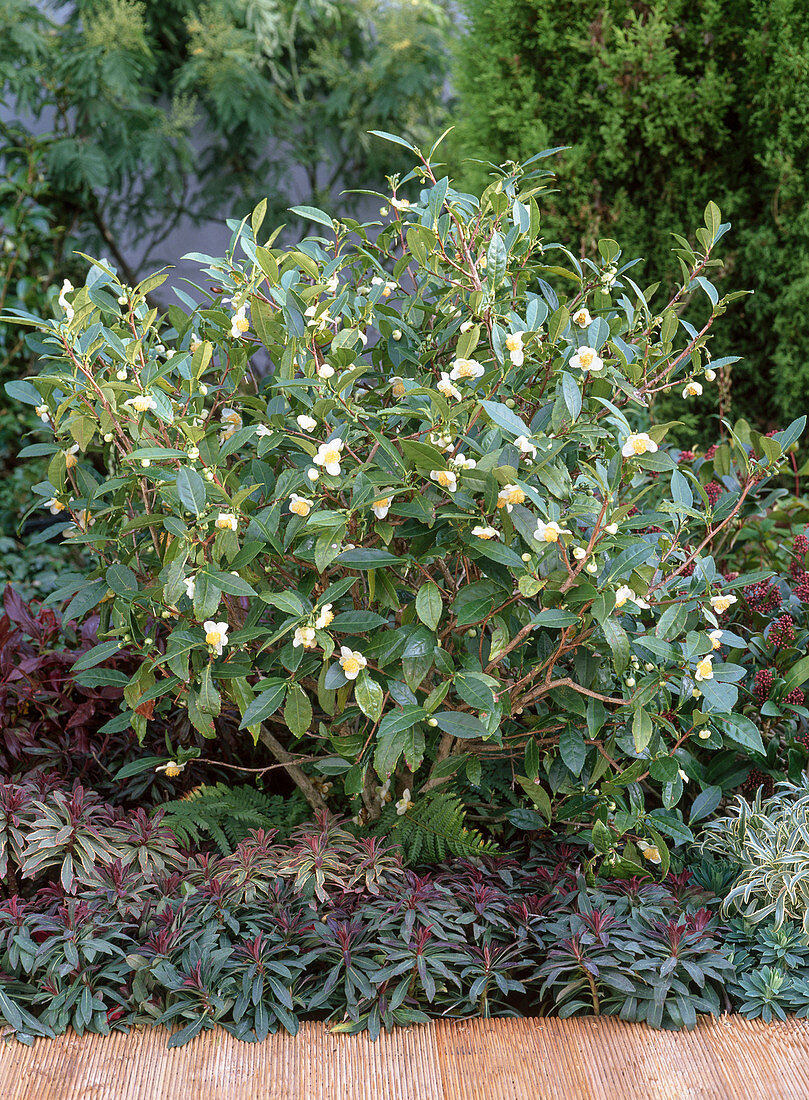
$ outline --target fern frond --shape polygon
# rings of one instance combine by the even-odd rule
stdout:
[[[306,819],[310,811],[303,797],[296,792],[288,796],[268,795],[254,787],[245,785],[232,787],[222,782],[211,785],[202,785],[188,792],[180,799],[164,803],[161,807],[165,815],[164,824],[172,830],[184,847],[193,847],[212,841],[223,855],[229,854],[253,829],[276,829],[283,839],[292,829]]]
[[[388,835],[392,841],[400,845],[406,860],[411,863],[424,862],[441,862],[451,856],[467,857],[494,853],[497,849],[493,844],[485,842],[479,831],[466,825],[465,808],[458,795],[444,791],[422,797],[404,814],[399,816],[392,804],[385,808],[379,821],[379,831]]]

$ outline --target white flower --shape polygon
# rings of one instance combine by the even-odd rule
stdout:
[[[237,531],[238,527],[238,523],[235,514],[220,512],[215,522],[216,529]]]
[[[339,278],[337,273],[335,271],[326,281],[326,287],[329,293],[333,295],[337,292],[339,285]]]
[[[177,761],[170,761],[165,764],[155,767],[155,772],[164,772],[167,777],[172,778],[180,774],[184,769],[186,765],[186,762],[181,763]]]
[[[188,578],[184,578],[182,582],[185,587],[187,596],[190,600],[194,600],[196,583],[194,577],[190,577]]]
[[[470,330],[474,325],[474,321],[468,320],[463,322],[460,326],[460,331],[463,335]]]
[[[535,539],[549,543],[557,543],[561,534],[571,534],[569,530],[561,528],[557,522],[553,521],[546,523],[539,519],[534,536]]]
[[[587,551],[585,547],[579,546],[573,547],[572,553],[575,560],[580,561],[584,560],[587,555]]]
[[[598,355],[596,350],[587,346],[581,346],[574,355],[570,358],[570,366],[574,368],[586,371],[597,372],[603,369],[603,359]]]
[[[717,595],[710,598],[711,607],[714,612],[718,614],[724,613],[729,607],[737,601],[737,596],[730,594],[725,595]]]
[[[330,625],[334,618],[334,615],[332,611],[333,603],[325,603],[321,608],[315,622],[317,629],[324,630]]]
[[[127,400],[123,404],[133,407],[136,412],[141,413],[151,410],[155,410],[157,407],[155,400],[150,396],[143,394]]]
[[[622,448],[622,455],[625,457],[640,456],[646,453],[655,453],[659,449],[657,444],[646,432],[630,434]]]
[[[124,367],[120,367],[116,372],[116,379],[120,381],[125,381],[128,376],[127,369]]]
[[[396,210],[403,211],[408,211],[411,207],[410,201],[406,199],[398,199],[393,196],[390,200],[390,205],[394,207]]]
[[[392,393],[394,397],[399,398],[404,397],[407,391],[404,385],[404,382],[401,376],[392,376],[391,381]]]
[[[475,469],[477,465],[476,459],[466,458],[463,452],[456,452],[451,461],[454,466],[460,469],[469,470]]]
[[[457,488],[457,476],[453,471],[445,470],[432,470],[430,473],[430,478],[450,493],[454,493]]]
[[[319,471],[314,467],[312,467],[307,470],[307,478],[312,482],[316,482],[320,476]]]
[[[716,377],[716,372],[712,369],[705,369],[704,376],[707,382],[711,382],[715,381]]]
[[[372,507],[375,517],[381,520],[385,519],[389,512],[392,498],[388,497],[384,497],[374,501]]]
[[[572,315],[571,320],[579,327],[583,329],[589,326],[592,322],[592,318],[587,308],[585,307],[580,307],[578,311]]]
[[[436,387],[445,397],[452,398],[457,401],[462,400],[462,395],[458,388],[453,385],[450,374],[442,370],[440,379]]]
[[[690,778],[685,771],[681,768],[678,769],[678,774],[680,778],[683,783],[688,783],[690,780]]]
[[[618,523],[611,523],[605,526],[605,532],[614,535],[618,533],[619,527]]]
[[[402,336],[402,332],[399,328],[392,331],[392,339],[397,342],[401,340]]]
[[[449,374],[450,380],[472,379],[476,379],[482,376],[485,372],[485,368],[474,359],[456,358]]]
[[[316,371],[319,377],[323,379],[329,379],[334,375],[335,371],[333,367],[327,362],[317,363]]]
[[[373,277],[371,281],[371,286],[383,286],[382,297],[386,299],[396,290],[398,289],[398,283],[391,281],[386,281],[378,277]]]
[[[258,438],[263,438],[269,436],[273,434],[273,429],[265,424],[261,423],[256,426],[256,434]]]
[[[602,272],[600,277],[602,286],[606,291],[612,288],[616,281],[617,272],[614,267],[610,267]]]
[[[303,647],[304,649],[315,648],[316,644],[315,628],[307,625],[302,627],[297,627],[294,633],[292,644],[294,648]]]
[[[705,680],[713,679],[713,671],[712,667],[713,655],[707,655],[696,664],[695,678],[698,683]]]
[[[307,414],[299,414],[296,418],[296,422],[303,432],[311,433],[317,426],[317,420]]]
[[[685,387],[683,391],[683,397],[687,399],[692,396],[700,396],[703,392],[703,387],[698,381],[690,381]]]
[[[484,526],[478,525],[473,527],[471,533],[478,538],[485,540],[490,540],[496,538],[500,539],[500,533],[494,528],[490,526]]]
[[[339,664],[347,680],[355,680],[361,671],[367,664],[366,658],[358,651],[352,651],[348,646],[341,646],[341,655],[339,659]]]
[[[507,484],[499,491],[496,506],[499,509],[505,508],[509,515],[513,510],[514,505],[521,504],[525,501],[525,493],[519,486],[512,484]]]
[[[237,309],[232,318],[231,323],[231,337],[234,339],[241,339],[248,332],[250,323],[247,314],[249,307],[247,304],[243,304]]]
[[[615,597],[615,605],[616,609],[620,609],[628,600],[634,603],[639,607],[645,609],[649,608],[648,602],[636,595],[633,589],[626,585],[622,585],[616,590]]]
[[[206,621],[203,625],[205,632],[205,640],[207,645],[214,651],[217,656],[221,656],[223,649],[228,643],[228,633],[229,627],[227,622],[223,622]]]
[[[291,512],[302,517],[308,516],[312,508],[312,501],[293,493],[290,495],[290,502],[289,507]]]
[[[708,632],[708,637],[711,643],[711,648],[715,651],[720,649],[722,642],[723,631],[720,629],[715,629]]]
[[[598,570],[598,565],[596,560],[591,560],[585,567],[586,571],[592,574],[596,573]]]
[[[196,461],[200,456],[200,451],[196,446],[192,446],[187,453],[189,460]]]
[[[523,455],[530,455],[531,459],[535,459],[539,449],[524,435],[520,435],[514,440],[515,444]]]
[[[316,465],[324,467],[327,473],[331,475],[336,476],[341,473],[341,454],[343,443],[342,439],[338,437],[330,441],[320,444],[318,451],[313,460]]]
[[[66,505],[62,503],[55,497],[45,501],[43,506],[48,508],[50,512],[54,516],[65,510]]]
[[[35,413],[43,423],[48,423],[50,418],[49,409],[47,405],[43,404],[36,406]]]
[[[638,840],[637,845],[644,858],[650,862],[657,864],[661,864],[661,854],[658,847],[650,844],[643,840]]]
[[[65,464],[67,470],[73,468],[77,465],[77,461],[76,455],[79,451],[79,444],[75,444],[67,450],[62,452],[65,458]]]
[[[411,800],[411,793],[409,788],[405,788],[401,798],[395,803],[396,809],[397,816],[403,816],[414,804]]]
[[[74,307],[66,300],[66,294],[73,292],[74,288],[72,284],[68,279],[64,279],[58,301],[66,316],[67,321],[71,322],[75,314]]]
[[[230,439],[236,431],[241,429],[243,425],[242,417],[236,409],[228,407],[222,409],[221,416],[221,423],[224,429],[219,436],[220,445]]]
[[[524,331],[518,331],[507,336],[505,341],[506,347],[510,354],[510,360],[513,366],[521,366],[524,361],[523,339]]]
[[[189,345],[189,349],[192,353],[198,349],[201,345],[201,340],[198,334],[192,331]]]

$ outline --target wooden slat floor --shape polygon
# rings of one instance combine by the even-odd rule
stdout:
[[[637,1100],[809,1100],[809,1021],[770,1024],[726,1017],[702,1023],[694,1032],[663,1032],[610,1019],[530,1019],[437,1023],[384,1035],[374,1044],[365,1036],[333,1036],[324,1024],[306,1023],[296,1038],[277,1035],[258,1045],[240,1043],[221,1030],[209,1032],[183,1048],[167,1050],[165,1030],[151,1029],[104,1037],[67,1035],[55,1040],[37,1040],[31,1048],[13,1042],[0,1048],[0,1100]]]

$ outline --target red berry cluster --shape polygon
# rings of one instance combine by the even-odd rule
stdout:
[[[680,575],[685,577],[689,577],[693,575],[695,568],[695,562],[691,561],[682,571]]]
[[[704,458],[707,461],[713,458],[718,448],[718,444],[713,444],[706,450]]]
[[[803,603],[809,603],[809,572],[803,571],[795,577],[793,584],[793,591],[796,597]]]
[[[799,688],[795,688],[787,694],[784,701],[788,704],[796,706],[802,706],[804,702],[805,698],[804,692]]]
[[[774,792],[774,788],[775,782],[773,777],[757,769],[753,769],[748,775],[741,785],[741,790],[743,794],[750,796],[755,795],[759,788],[763,788],[762,792],[765,798],[770,797]]]
[[[805,730],[796,736],[796,741],[802,745],[803,745],[806,750],[809,751],[809,730]]]
[[[738,571],[732,571],[724,574],[724,578],[726,582],[731,582],[736,580],[740,575]]]
[[[723,485],[715,481],[712,481],[704,486],[705,492],[708,498],[710,505],[714,506],[724,491]]]
[[[766,701],[769,697],[773,682],[774,676],[774,670],[770,669],[763,669],[756,672],[753,691],[760,702]]]
[[[780,608],[782,603],[782,596],[777,586],[772,582],[761,581],[744,587],[744,596],[751,608],[762,613],[774,611]]]
[[[692,462],[696,456],[694,452],[690,450],[682,450],[680,454],[678,461],[679,463],[686,462]]]
[[[801,559],[805,558],[808,553],[809,555],[809,538],[804,534],[800,534],[794,537],[792,550],[794,554]]]
[[[784,614],[774,621],[771,626],[768,638],[769,642],[777,648],[783,648],[792,644],[795,639],[795,625],[793,620],[789,614]]]

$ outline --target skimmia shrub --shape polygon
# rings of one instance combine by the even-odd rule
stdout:
[[[93,260],[85,287],[64,286],[56,319],[42,322],[17,310],[14,319],[34,327],[43,373],[7,388],[40,416],[43,436],[22,454],[48,460],[48,479],[32,487],[36,500],[95,564],[60,587],[72,617],[98,609],[101,640],[84,667],[127,646],[139,659],[120,720],[140,733],[163,712],[181,706],[203,736],[214,738],[226,712],[238,709],[242,728],[267,745],[317,810],[344,797],[361,824],[397,817],[431,828],[427,802],[443,791],[475,790],[493,749],[514,756],[525,804],[515,819],[534,828],[555,821],[592,826],[596,851],[624,874],[669,861],[667,843],[691,838],[681,808],[695,797],[679,754],[700,735],[747,748],[761,746],[758,729],[738,706],[744,639],[723,627],[724,615],[758,574],[725,579],[711,552],[757,506],[754,499],[803,428],[799,420],[771,438],[728,432],[713,464],[723,479],[719,496],[665,450],[666,425],[649,426],[648,405],[654,395],[671,389],[686,406],[698,400],[726,358],[713,354],[713,324],[729,306],[710,280],[727,226],[711,203],[693,244],[680,240],[681,285],[667,305],[652,311],[616,241],[600,240],[597,255],[582,261],[541,234],[541,204],[552,181],[539,156],[499,172],[481,196],[457,192],[429,153],[383,197],[382,222],[337,221],[316,208],[295,208],[320,231],[284,250],[263,229],[263,206],[237,225],[225,258],[199,256],[202,284],[161,315],[148,298],[167,274],[127,287],[108,263]]]

